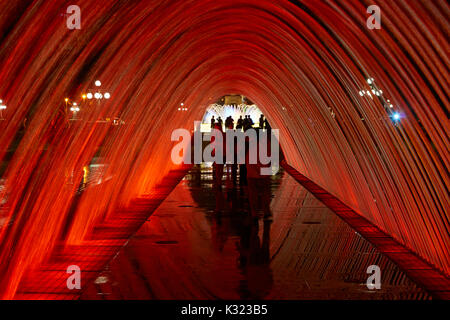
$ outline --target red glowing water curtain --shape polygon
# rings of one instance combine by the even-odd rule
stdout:
[[[448,135],[449,47],[445,32],[448,27],[450,9],[446,1],[372,1],[381,8],[381,29],[367,29],[367,2],[310,0],[297,3],[269,0],[95,1],[37,1],[1,1],[0,97],[7,106],[0,124],[0,157],[7,166],[4,174],[5,188],[0,197],[8,199],[2,210],[0,259],[1,297],[12,297],[25,270],[42,261],[60,241],[71,244],[79,243],[94,223],[134,197],[151,192],[153,186],[172,168],[170,134],[176,128],[193,128],[193,122],[202,118],[206,106],[225,94],[235,93],[247,96],[263,110],[273,127],[280,129],[281,146],[289,163],[442,271],[450,274],[448,200],[449,178]],[[80,121],[67,122],[64,100],[66,96],[77,102],[98,78],[113,97],[98,104],[81,104]],[[88,188],[77,201],[75,195],[82,177],[81,171],[95,156],[100,157],[112,179],[96,188]],[[372,77],[403,116],[396,127],[379,100],[359,95],[359,90],[368,90],[367,77]],[[69,30],[66,25],[66,8],[73,3],[81,7],[81,30]],[[112,126],[95,120],[120,117],[126,125]],[[189,111],[177,111],[182,101]]]

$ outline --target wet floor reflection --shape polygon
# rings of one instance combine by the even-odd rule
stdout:
[[[425,299],[429,296],[407,278],[399,269],[285,173],[281,172],[269,180],[270,215],[264,213],[264,205],[257,209],[257,219],[253,213],[251,203],[263,204],[264,192],[256,192],[256,198],[249,202],[249,185],[230,169],[225,171],[222,183],[218,185],[214,180],[211,167],[204,166],[193,169],[154,213],[99,277],[95,283],[90,284],[84,295],[84,299],[352,299]],[[382,290],[368,290],[365,284],[368,277],[367,266],[377,264],[382,270]]]

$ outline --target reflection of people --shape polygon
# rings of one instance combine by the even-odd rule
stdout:
[[[216,215],[211,228],[211,232],[212,240],[214,247],[219,251],[223,251],[226,242],[230,233],[230,219],[223,219],[222,215],[229,210],[229,206],[225,199],[221,189],[217,188],[216,187],[215,192],[216,205],[214,210]]]
[[[271,215],[270,206],[271,197],[270,184],[270,175],[261,175],[261,169],[270,167],[270,164],[264,165],[260,162],[259,142],[257,138],[256,143],[249,143],[246,154],[246,168],[248,191],[251,213],[252,217],[256,218],[259,214],[262,211],[266,219],[270,219]],[[263,148],[267,148],[266,154],[270,156],[270,151],[271,147],[270,142],[270,136],[268,136],[267,143]],[[251,154],[256,155],[256,163],[250,163]]]
[[[271,221],[265,221],[262,239],[262,244],[258,235],[259,231],[259,225],[258,221],[252,220],[250,223],[243,227],[239,247],[240,252],[239,261],[239,265],[243,272],[245,279],[240,286],[241,299],[262,299],[270,293],[273,285],[273,278],[272,271],[270,267],[270,252],[269,248],[270,242],[270,231]]]
[[[201,187],[201,169],[200,165],[196,164],[191,171],[191,182],[192,186],[199,187]]]
[[[244,186],[247,185],[247,174],[246,165],[245,163],[243,164],[239,164],[239,184]]]
[[[214,128],[222,133],[222,145],[215,143],[215,140],[213,135],[210,142],[214,144],[214,149],[212,153],[214,157],[215,156],[216,150],[216,148],[222,148],[222,158],[223,156],[221,163],[218,163],[214,162],[213,165],[213,169],[215,184],[218,188],[219,187],[221,186],[224,168],[224,159],[226,155],[226,147],[225,134],[223,133],[222,126],[220,123],[220,116],[219,118],[219,122],[216,123]]]

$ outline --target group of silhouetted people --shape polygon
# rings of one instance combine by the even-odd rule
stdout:
[[[252,143],[246,138],[245,144],[243,152],[245,152],[245,163],[239,165],[240,184],[247,187],[251,211],[251,216],[256,217],[262,214],[266,218],[271,217],[270,208],[270,176],[261,174],[261,169],[265,167],[270,167],[270,165],[262,164],[259,158],[260,153],[259,135],[255,135],[257,139],[256,143]],[[222,144],[224,161],[220,163],[213,163],[215,185],[220,188],[225,166],[225,158],[226,152],[225,147],[225,143]],[[242,130],[246,131],[252,128],[254,124],[250,116],[246,115],[244,118],[240,117],[237,122],[236,130]],[[222,126],[222,119],[219,117],[216,122],[213,116],[211,122],[211,127],[220,131],[223,135],[224,143],[226,139]],[[259,120],[259,130],[264,129],[271,130],[267,120],[262,114]],[[236,149],[234,163],[230,165],[234,182],[237,172],[238,165],[237,162]],[[234,129],[234,120],[230,115],[225,122],[226,129]],[[271,152],[271,137],[269,133],[266,147],[265,154],[269,155]],[[257,163],[250,162],[250,154],[257,155]],[[212,137],[212,143],[216,139]],[[236,144],[235,148],[240,148]]]
[[[226,118],[224,123],[220,115],[216,120],[213,115],[211,121],[211,129],[217,129],[223,132],[223,124],[225,125],[225,129],[235,130],[234,129],[238,130],[242,130],[246,131],[254,126],[254,123],[250,115],[245,115],[243,119],[241,115],[235,125],[234,120],[230,115]],[[262,113],[259,119],[259,129],[263,129],[270,130],[270,125]]]

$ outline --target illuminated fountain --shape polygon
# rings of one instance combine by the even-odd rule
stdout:
[[[252,119],[256,126],[262,112],[255,104],[251,104],[243,103],[245,99],[240,99],[231,102],[236,102],[238,103],[229,104],[232,96],[225,96],[216,103],[209,105],[206,110],[205,114],[202,120],[201,131],[204,132],[209,132],[211,129],[210,123],[213,116],[216,120],[220,117],[224,122],[227,117],[231,116],[234,120],[235,125],[240,116],[243,118],[248,114]],[[223,104],[218,103],[223,100]]]
[[[252,105],[209,108],[205,121],[213,114],[226,118],[228,113],[251,113],[255,123],[259,116],[259,108],[273,126],[280,129],[280,140],[287,162],[443,272],[450,273],[448,201],[448,170],[447,97],[443,72],[448,69],[445,58],[445,35],[442,24],[449,4],[400,2],[394,6],[383,4],[383,29],[374,31],[367,30],[365,7],[351,2],[304,1],[301,8],[290,1],[244,0],[237,7],[235,1],[173,1],[161,6],[158,1],[83,1],[83,14],[81,30],[68,30],[64,19],[52,19],[66,13],[59,0],[0,2],[0,11],[6,19],[1,24],[3,35],[0,53],[0,95],[9,106],[0,123],[0,162],[6,165],[0,199],[6,199],[4,227],[0,229],[0,297],[13,298],[23,277],[50,256],[58,245],[81,245],[91,231],[120,207],[125,207],[138,198],[152,195],[159,182],[176,166],[170,161],[172,130],[191,127],[195,120],[201,120],[207,106],[227,93],[239,92],[252,100]],[[81,97],[98,77],[114,95],[114,99],[103,99],[99,107],[80,106],[81,121],[68,122],[62,102],[65,97]],[[393,113],[394,125],[379,99],[364,99],[357,92],[366,86],[368,76],[373,76],[401,112],[401,122]],[[76,196],[83,179],[83,170],[95,157],[103,159],[108,165],[103,174],[109,180]],[[107,126],[97,120],[121,118],[125,125]],[[412,20],[410,12],[414,12],[415,22],[404,28],[404,21]],[[68,172],[74,172],[73,183],[67,183]],[[181,100],[190,110],[179,111]]]

